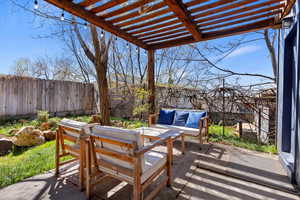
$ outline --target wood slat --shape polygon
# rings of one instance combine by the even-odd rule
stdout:
[[[205,31],[206,31],[219,28],[223,28],[224,27],[238,24],[251,21],[262,18],[269,17],[274,17],[275,14],[278,14],[282,12],[279,10],[275,11],[277,12],[267,13],[262,14],[255,16],[251,17],[247,17],[239,20],[229,22],[220,24],[221,25],[212,26],[207,28],[203,28],[200,30]]]
[[[208,16],[214,14],[221,12],[223,12],[231,9],[235,9],[248,4],[256,2],[258,0],[245,0],[235,3],[230,4],[219,8],[214,9],[195,15],[194,16],[195,19],[202,17]]]
[[[94,13],[98,13],[113,7],[123,3],[128,1],[126,0],[112,0],[108,2],[103,4],[103,5],[96,7],[90,10],[90,11]]]
[[[182,36],[187,35],[190,33],[186,31],[181,33],[180,33],[167,36],[161,37],[155,39],[151,39],[145,42],[148,43],[153,43],[158,41],[170,39],[175,38]]]
[[[67,11],[76,16],[80,17],[85,20],[105,30],[110,32],[115,35],[124,39],[142,48],[146,49],[148,48],[146,44],[132,36],[126,32],[106,21],[103,18],[96,16],[87,10],[86,10],[82,7],[71,2],[67,0],[44,0],[58,7]]]
[[[181,28],[179,29],[178,29],[171,31],[166,32],[161,34],[153,35],[146,37],[139,38],[139,39],[146,40],[159,37],[168,35],[176,33],[183,31],[187,30],[185,29],[187,28]]]
[[[138,35],[137,37],[142,37],[155,34],[160,33],[166,32],[167,31],[174,30],[178,28],[185,27],[181,24],[177,24],[179,25],[176,25],[165,28],[157,30],[144,33]]]
[[[182,2],[182,0],[164,0],[164,1],[168,6],[175,14],[182,23],[193,36],[195,40],[200,40],[202,36],[201,35],[200,31],[199,31],[190,14],[190,13]]]
[[[125,6],[119,9],[117,9],[115,10],[102,15],[101,16],[105,18],[110,18],[121,14],[132,10],[140,7],[152,1],[153,0],[139,0],[141,1],[137,1],[131,4]]]
[[[140,16],[140,13],[137,11],[133,12],[131,12],[125,15],[118,17],[115,18],[111,20],[107,20],[111,23],[115,23],[123,21],[128,20],[131,18],[135,17]],[[167,6],[162,2],[157,4],[156,4],[150,8],[148,12],[151,12],[159,9],[165,6]],[[168,8],[167,11],[169,11]]]
[[[153,26],[146,28],[131,32],[128,33],[132,34],[136,34],[145,32],[150,31],[157,29],[166,27],[167,26],[173,25],[175,22],[174,22],[175,20],[171,21],[165,23],[162,23],[158,25]],[[175,21],[178,23],[179,23],[177,20]],[[179,25],[183,26],[182,24]]]
[[[120,27],[128,26],[133,24],[142,22],[146,20],[152,19],[161,15],[164,15],[170,13],[170,10],[169,9],[165,9],[163,10],[162,10],[146,15],[140,17],[132,20],[128,21],[118,24],[116,24]],[[169,15],[171,18],[175,18],[176,16],[175,14],[171,14]]]
[[[247,11],[249,11],[263,7],[272,5],[273,4],[278,3],[278,0],[272,0],[258,4],[253,5],[246,7],[241,8],[237,10],[234,10],[223,13],[209,17],[206,16],[208,15],[201,16],[207,18],[196,19],[195,21],[199,23],[221,18],[228,16],[238,14]]]
[[[238,19],[244,17],[251,16],[259,14],[266,12],[269,12],[274,10],[279,9],[283,6],[283,4],[279,4],[281,5],[278,5],[261,9],[255,11],[249,12],[243,13],[245,14],[236,15],[224,18],[217,20],[212,21],[204,23],[197,24],[203,27],[211,25],[218,24],[224,22],[226,22],[232,20]],[[206,19],[205,21],[207,21]]]
[[[122,30],[126,31],[131,31],[135,29],[146,27],[152,25],[163,22],[164,21],[171,20],[169,19],[174,19],[174,16],[172,15],[168,15],[170,16],[165,16],[154,20],[148,21],[145,23],[143,23],[138,25],[134,25],[124,29]],[[173,24],[178,23],[181,22],[179,21],[181,20],[177,19],[173,21],[175,23]]]
[[[268,28],[278,28],[279,24],[273,25],[274,19],[269,20],[265,20],[253,23],[232,28],[220,31],[209,32],[207,33],[203,33],[203,41],[226,37],[234,35],[246,33],[263,29]],[[149,45],[149,48],[154,49],[168,48],[171,47],[188,44],[193,43],[195,42],[193,38],[194,37],[184,37],[182,38],[173,40],[156,44],[154,45]]]
[[[185,3],[186,6],[189,7],[204,3],[209,1],[211,0],[195,0]]]
[[[80,3],[79,4],[80,6],[87,7],[101,1],[102,0],[85,0]]]
[[[191,9],[190,12],[194,13],[206,10],[217,7],[218,6],[224,5],[227,4],[238,1],[239,0],[219,0],[219,1],[212,3],[208,4],[198,7]]]
[[[262,29],[269,28],[275,26],[274,23],[275,18],[271,18],[267,19],[244,25],[237,26],[235,27],[222,30],[208,32],[204,34],[206,34],[206,38],[211,39],[213,39],[225,36],[230,36],[242,33],[246,33],[259,30]]]

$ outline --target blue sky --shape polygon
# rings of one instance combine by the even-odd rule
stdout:
[[[1,26],[0,35],[1,35],[0,40],[1,43],[0,48],[0,73],[4,73],[7,74],[11,72],[11,67],[15,60],[22,57],[33,58],[47,54],[49,56],[60,55],[63,51],[63,47],[61,42],[57,39],[49,38],[37,39],[37,36],[41,34],[49,33],[49,30],[41,28],[37,28],[37,24],[33,23],[34,15],[21,9],[17,9],[9,4],[7,0],[0,0],[0,10],[1,14],[0,19],[0,28]],[[221,66],[225,67],[238,72],[259,73],[272,76],[272,70],[266,47],[263,40],[255,42],[248,43],[237,49],[221,63]],[[222,39],[211,42],[223,43],[233,39],[233,37]],[[258,37],[257,35],[251,37]]]

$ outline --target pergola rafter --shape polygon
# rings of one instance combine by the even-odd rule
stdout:
[[[259,30],[267,28],[278,28],[281,19],[289,13],[295,1],[275,0],[138,0],[134,1],[122,0],[110,0],[106,1],[100,0],[44,0],[79,17],[99,27],[140,47],[148,50],[153,49],[163,48],[202,41]]]
[[[183,23],[186,28],[192,35],[195,40],[196,41],[200,41],[202,37],[200,31],[193,20],[190,14],[190,10],[189,12],[186,7],[181,0],[164,0],[164,1],[168,6],[175,14],[179,20]]]

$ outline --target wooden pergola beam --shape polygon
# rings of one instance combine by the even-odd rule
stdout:
[[[238,26],[232,28],[216,31],[205,33],[202,34],[203,38],[201,39],[204,41],[220,38],[251,32],[260,30],[268,28],[280,28],[281,25],[279,24],[274,25],[274,18],[271,19],[263,20],[249,24]],[[168,48],[171,47],[195,43],[194,38],[189,36],[188,37],[184,37],[164,42],[151,45],[149,45],[149,48],[154,49]]]
[[[150,107],[149,110],[150,114],[156,113],[155,112],[155,67],[154,54],[154,50],[149,50],[147,51],[148,59],[147,68],[147,72],[148,90],[150,94],[149,97],[149,103]]]
[[[282,15],[281,15],[280,19],[282,19],[288,15],[292,9],[294,4],[295,4],[296,0],[288,0],[287,3],[287,4],[284,10],[283,11]]]
[[[79,5],[72,2],[73,1],[65,0],[45,0],[45,1],[54,5],[59,8],[63,9],[74,15],[79,17],[103,29],[111,33],[140,47],[145,49],[149,49],[149,48],[146,44],[122,30],[118,27],[115,26],[110,23],[106,22],[103,18],[94,14],[93,14]]]
[[[164,0],[164,1],[168,6],[175,14],[181,22],[185,25],[187,29],[192,35],[195,40],[196,41],[200,41],[202,38],[201,34],[198,28],[194,22],[189,12],[186,7],[183,3],[182,0]]]

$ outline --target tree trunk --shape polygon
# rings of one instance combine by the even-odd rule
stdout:
[[[273,73],[273,74],[275,78],[275,82],[276,82],[277,72],[277,62],[275,50],[274,43],[276,39],[276,35],[278,34],[274,33],[273,32],[273,37],[272,41],[273,40],[272,42],[270,36],[268,29],[265,29],[264,32],[264,37],[266,45],[268,49],[272,65]]]
[[[103,125],[110,125],[110,107],[109,94],[108,83],[105,71],[104,70],[103,71],[104,67],[102,63],[98,63],[96,68],[97,70],[97,82],[100,100],[100,105],[99,103],[100,108],[99,109],[101,114],[102,120]]]

